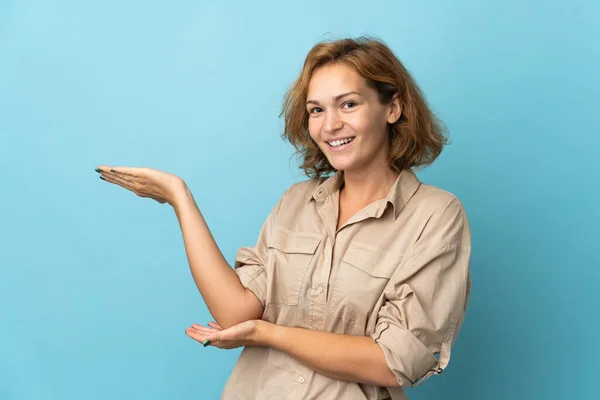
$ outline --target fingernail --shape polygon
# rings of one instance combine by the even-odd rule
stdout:
[[[102,176],[99,177],[99,178],[105,181],[107,180]]]
[[[116,172],[112,169],[110,169],[110,172]]]
[[[100,170],[101,169],[96,168],[95,171],[98,173],[104,172]]]
[[[206,347],[211,344],[211,341],[209,340],[207,340],[202,343],[204,347]]]

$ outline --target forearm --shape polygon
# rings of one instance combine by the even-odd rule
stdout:
[[[264,344],[285,352],[313,370],[334,379],[358,382],[388,387],[399,386],[394,375],[388,367],[382,349],[370,337],[345,335],[298,328],[292,328],[270,324],[265,326],[264,339]]]
[[[181,228],[186,252],[192,276],[211,314],[218,324],[225,328],[247,320],[258,319],[262,316],[262,305],[252,292],[243,287],[237,274],[229,265],[217,245],[190,191],[184,183],[175,198],[173,206]]]

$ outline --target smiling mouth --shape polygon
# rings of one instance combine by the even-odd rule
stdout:
[[[326,142],[329,146],[334,148],[342,146],[351,142],[356,138],[354,137],[348,137],[350,138],[346,138],[332,141],[328,141]]]

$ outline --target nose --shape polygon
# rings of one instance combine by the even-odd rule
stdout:
[[[338,130],[342,128],[343,122],[340,117],[336,111],[328,111],[325,116],[325,120],[323,128],[325,133],[331,134]]]

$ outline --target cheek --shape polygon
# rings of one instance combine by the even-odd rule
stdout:
[[[369,133],[372,129],[373,123],[373,118],[366,109],[361,109],[347,115],[345,119],[346,123],[355,131],[360,133],[365,134]]]
[[[387,121],[383,121],[379,116],[367,115],[356,115],[351,124],[356,131],[367,137],[370,142],[378,143],[382,140],[387,136]]]
[[[321,126],[320,122],[316,119],[311,117],[308,121],[308,128],[310,136],[318,143],[319,141],[320,136]]]

